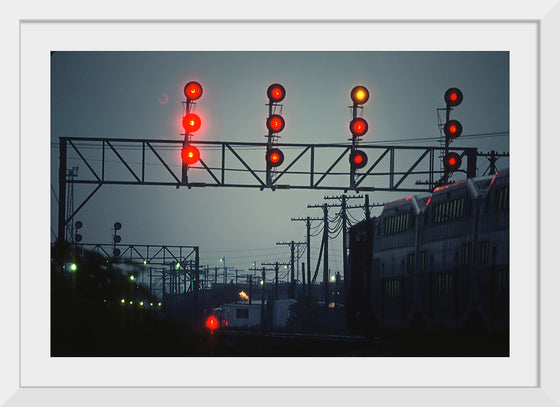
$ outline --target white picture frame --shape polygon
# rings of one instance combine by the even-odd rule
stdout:
[[[222,384],[216,389],[209,379],[206,384],[193,387],[176,385],[164,386],[144,384],[139,388],[133,385],[115,386],[82,385],[72,386],[40,384],[36,380],[32,386],[21,370],[21,324],[21,304],[32,298],[24,291],[11,290],[11,304],[20,304],[20,312],[15,312],[16,306],[7,307],[6,324],[8,335],[2,348],[2,382],[0,398],[7,406],[43,404],[47,401],[61,405],[115,405],[123,403],[137,405],[194,400],[206,402],[210,390],[212,404],[257,405],[266,400],[268,404],[283,404],[300,400],[307,403],[328,402],[332,404],[371,400],[377,404],[406,405],[410,404],[443,405],[503,404],[508,405],[560,405],[560,392],[556,377],[559,358],[555,346],[560,333],[556,325],[555,310],[560,309],[555,289],[558,278],[554,273],[554,239],[553,228],[557,223],[552,211],[554,203],[554,188],[545,189],[553,184],[554,145],[551,141],[555,132],[555,96],[560,90],[556,73],[560,71],[560,60],[555,39],[559,38],[560,4],[551,0],[517,9],[511,5],[499,18],[501,6],[480,5],[475,13],[455,8],[454,16],[460,15],[470,21],[533,24],[537,30],[537,71],[539,89],[535,109],[538,122],[535,163],[536,167],[533,189],[539,195],[528,199],[536,205],[538,221],[547,220],[541,224],[535,224],[537,263],[535,267],[537,278],[537,365],[534,385],[490,387],[482,386],[453,387],[398,385],[383,387],[367,386],[329,385],[327,390],[314,382],[302,383],[302,387],[266,384],[256,387],[240,384],[231,387]],[[14,78],[20,76],[20,67],[14,61],[21,61],[21,33],[29,27],[38,32],[61,21],[51,20],[58,17],[47,11],[38,14],[43,20],[27,20],[24,11],[16,8],[7,16],[3,29],[5,38],[12,38],[10,72]],[[450,13],[442,12],[435,19],[424,12],[411,8],[409,12],[388,7],[373,19],[349,24],[366,24],[373,21],[397,23],[412,19],[418,24],[446,21],[460,23]],[[10,140],[7,147],[13,151],[20,150],[20,162],[12,163],[11,167],[20,167],[22,178],[8,181],[10,190],[14,194],[21,190],[20,180],[25,183],[29,172],[24,164],[30,161],[24,157],[26,142]],[[26,286],[22,259],[11,264],[9,269],[20,271],[6,275],[5,287]],[[5,106],[12,113],[11,134],[28,131],[26,123],[17,121],[19,106],[11,100],[12,106]],[[11,237],[3,242],[10,252],[23,254],[22,246],[28,242],[20,237],[20,243]],[[18,204],[23,205],[28,196],[20,192],[21,202],[9,203],[12,213],[21,213]],[[230,10],[225,8],[221,18],[243,18],[239,13],[227,14]],[[11,219],[8,226],[23,235],[16,219]],[[15,95],[19,93],[18,84],[14,81],[6,88]],[[131,19],[161,18],[157,15],[133,15]],[[42,72],[37,82],[49,81],[49,72]],[[130,369],[141,365],[137,361],[124,359]],[[76,20],[72,24],[82,28],[92,22]],[[262,363],[262,374],[271,368],[268,363]],[[39,126],[39,131],[48,133],[48,127]],[[39,351],[48,350],[48,344],[42,344]],[[339,18],[352,18],[348,11]],[[243,24],[243,22],[230,21],[226,24]],[[330,21],[334,16],[320,16]],[[125,31],[123,37],[135,34]],[[26,224],[26,219],[19,219],[19,223]],[[13,44],[19,36],[20,44]],[[9,173],[3,165],[4,175]],[[265,18],[257,14],[256,19]],[[95,14],[94,19],[103,17]],[[65,18],[75,18],[67,14]],[[282,18],[289,17],[281,13]]]

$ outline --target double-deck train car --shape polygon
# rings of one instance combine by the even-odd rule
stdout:
[[[418,326],[439,326],[454,330],[476,330],[507,331],[509,327],[509,170],[504,170],[493,176],[468,179],[436,189],[430,193],[410,197],[386,204],[380,216],[360,223],[350,228],[349,279],[346,299],[347,325],[352,332],[372,333],[382,329],[406,329]]]

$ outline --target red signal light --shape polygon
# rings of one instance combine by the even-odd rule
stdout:
[[[186,145],[182,150],[181,155],[182,161],[184,164],[191,165],[195,164],[200,158],[200,151],[195,146],[191,145]]]
[[[456,120],[450,120],[445,124],[444,128],[444,132],[447,138],[449,138],[454,139],[460,136],[462,133],[463,128],[460,122]]]
[[[462,162],[460,155],[454,152],[450,152],[444,157],[443,162],[444,166],[446,170],[452,172],[452,171],[456,171],[461,165],[461,160]]]
[[[194,81],[190,81],[185,85],[184,89],[184,93],[188,100],[195,100],[199,99],[202,95],[203,91],[202,87],[198,82]]]
[[[183,128],[184,128],[186,133],[193,133],[199,130],[201,126],[201,120],[199,116],[194,113],[187,113],[183,118],[182,122]]]
[[[283,163],[284,159],[284,155],[280,149],[276,148],[272,148],[267,152],[265,157],[266,161],[271,167],[275,167],[279,166]]]
[[[206,321],[206,327],[211,330],[215,330],[215,329],[219,328],[219,323],[218,319],[214,316],[212,314]]]
[[[356,104],[363,104],[367,102],[369,98],[369,92],[367,88],[363,86],[359,85],[354,87],[351,91],[351,100]]]
[[[268,130],[273,133],[277,133],[281,132],[284,128],[285,126],[285,122],[282,116],[275,114],[267,118],[267,120],[266,125]]]
[[[356,150],[351,153],[351,154],[349,158],[350,164],[352,168],[358,169],[362,168],[367,164],[368,160],[366,153],[360,150]]]
[[[444,99],[448,107],[457,106],[461,103],[463,99],[463,95],[460,89],[456,88],[449,88],[445,93],[444,95]]]
[[[350,130],[353,136],[361,136],[365,135],[368,130],[368,124],[366,120],[362,118],[354,118],[350,123]]]
[[[285,97],[286,93],[285,88],[281,85],[276,83],[271,85],[270,85],[268,89],[267,90],[267,96],[271,103],[278,103],[282,101]]]

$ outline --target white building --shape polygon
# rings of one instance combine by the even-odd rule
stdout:
[[[222,326],[226,328],[247,328],[260,326],[261,322],[261,302],[255,302],[250,305],[247,303],[231,303],[223,304],[222,309]],[[280,300],[270,301],[264,306],[272,308],[272,316],[271,327],[275,329],[286,327],[289,317],[289,307],[297,301],[289,298]]]

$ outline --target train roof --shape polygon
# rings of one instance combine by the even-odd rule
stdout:
[[[509,177],[509,167],[498,172],[494,175],[479,177],[465,179],[452,184],[447,185],[436,188],[432,193],[422,193],[386,203],[381,214],[381,217],[390,213],[411,208],[414,213],[418,214],[426,209],[434,197],[437,197],[452,191],[466,189],[473,199],[485,196],[488,192],[496,179]]]
[[[398,210],[401,208],[411,208],[414,213],[418,215],[425,205],[427,200],[432,196],[428,193],[418,194],[419,195],[410,196],[394,201],[388,203],[384,206],[382,214],[386,213],[385,212]]]

